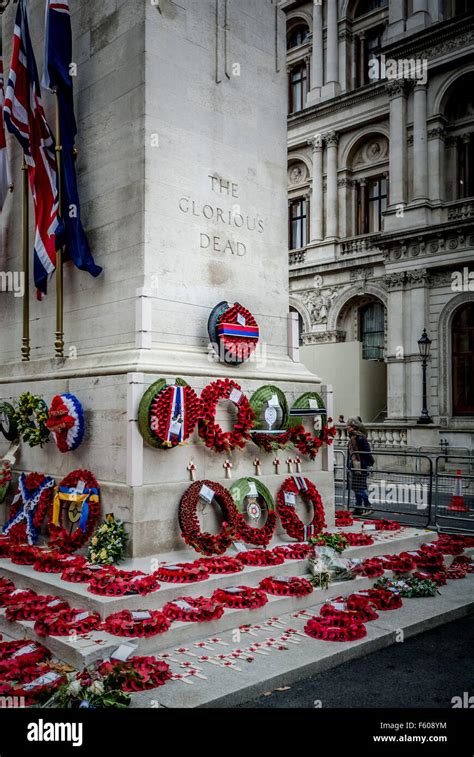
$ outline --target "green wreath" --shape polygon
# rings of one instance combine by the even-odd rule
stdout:
[[[108,514],[105,518],[104,522],[97,528],[91,539],[88,549],[88,556],[89,562],[95,564],[112,565],[121,561],[124,556],[128,539],[128,535],[121,520],[116,520],[113,514]]]
[[[286,447],[291,439],[288,427],[288,405],[285,395],[281,389],[272,385],[264,385],[256,390],[250,400],[251,407],[255,414],[254,429],[251,434],[251,438],[256,445],[268,452]],[[273,404],[275,397],[278,403]]]
[[[11,442],[16,441],[19,435],[15,410],[13,406],[7,402],[2,402],[0,405],[0,431],[7,440]]]
[[[181,445],[191,436],[200,417],[200,400],[192,388],[182,378],[175,378],[174,387],[183,387],[183,399],[185,410],[180,437],[173,440],[167,440],[166,430],[171,419],[172,407],[172,397],[173,385],[168,384],[167,380],[162,378],[150,386],[144,394],[140,402],[138,413],[138,424],[140,433],[146,442],[152,447],[165,450],[174,448]]]
[[[313,403],[310,401],[315,401],[317,404],[317,409],[326,409],[325,404],[320,394],[313,392],[307,392],[299,397],[294,403],[291,409],[288,427],[293,428],[303,425],[303,416],[298,416],[294,414],[294,410],[302,410],[300,411],[310,410]],[[319,433],[320,439],[324,434],[324,427],[327,426],[328,421],[327,414],[324,414],[319,416],[321,417],[321,429]]]
[[[270,492],[260,480],[253,478],[242,478],[235,482],[229,490],[236,506],[237,513],[234,518],[234,525],[238,539],[250,544],[260,547],[267,547],[275,531],[277,523],[277,514],[274,501]],[[261,520],[262,512],[258,500],[260,496],[263,500],[267,509],[267,518],[261,527],[249,525],[245,518],[246,514],[255,521]],[[252,492],[257,491],[257,496]]]
[[[43,447],[50,439],[50,432],[46,425],[49,415],[48,406],[41,397],[25,392],[19,396],[16,407],[16,418],[19,434],[25,443],[32,447],[38,446]]]

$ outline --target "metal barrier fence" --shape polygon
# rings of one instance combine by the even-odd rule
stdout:
[[[435,468],[435,522],[438,530],[470,534],[474,533],[474,475],[471,462],[461,455],[453,456],[440,456],[436,459]],[[446,470],[446,462],[453,464],[453,469]]]
[[[422,528],[428,527],[434,530],[474,534],[474,473],[472,469],[472,455],[459,455],[439,454],[435,457],[426,454],[389,451],[355,452],[348,457],[338,449],[335,453],[335,473],[336,509],[351,509],[369,519],[389,518],[398,522]]]

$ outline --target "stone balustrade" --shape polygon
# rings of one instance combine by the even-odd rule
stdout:
[[[343,255],[372,252],[379,251],[378,242],[380,238],[380,234],[371,234],[369,235],[359,236],[348,238],[342,241],[340,245],[340,254]]]
[[[404,426],[391,426],[384,423],[379,424],[364,424],[367,432],[367,439],[372,449],[407,449],[407,428]],[[348,435],[345,425],[336,425],[337,432],[335,442],[335,447],[346,447],[348,443]]]

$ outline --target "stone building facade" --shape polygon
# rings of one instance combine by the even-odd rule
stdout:
[[[290,302],[299,317],[302,360],[318,369],[334,387],[336,414],[354,414],[381,429],[393,428],[390,443],[411,446],[436,445],[444,438],[454,447],[472,447],[474,427],[474,48],[474,10],[470,2],[443,0],[323,0],[318,3],[290,0],[283,2],[287,20]],[[432,342],[427,374],[429,410],[434,422],[429,428],[416,425],[422,406],[422,364],[417,343],[425,327]],[[380,430],[379,442],[387,438]]]

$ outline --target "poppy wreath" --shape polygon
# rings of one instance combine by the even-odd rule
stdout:
[[[315,617],[309,620],[304,628],[304,632],[309,636],[313,638],[326,641],[341,642],[345,642],[354,641],[363,638],[368,634],[365,625],[356,621],[349,615],[345,617]]]
[[[8,642],[0,642],[0,675],[8,674],[9,671],[16,671],[16,669],[24,666],[27,667],[50,659],[52,655],[49,649],[38,643],[27,640],[17,640]]]
[[[399,523],[385,519],[380,519],[382,520],[364,521],[363,526],[367,525],[371,525],[375,526],[376,531],[389,531],[391,532],[401,530],[401,526]]]
[[[199,435],[206,447],[219,453],[232,451],[237,448],[244,449],[246,441],[250,438],[250,432],[254,424],[254,413],[247,398],[243,393],[240,386],[235,381],[228,379],[218,379],[204,388],[201,394],[201,415],[198,425]],[[237,409],[237,418],[232,431],[224,432],[220,426],[215,420],[218,404],[225,399],[231,401]]]
[[[83,556],[69,555],[52,550],[53,551],[45,550],[39,554],[39,555],[33,566],[36,571],[47,573],[62,573],[66,567],[69,568],[81,568],[86,564],[86,560]]]
[[[186,583],[193,583],[209,579],[209,573],[205,566],[197,562],[191,563],[179,563],[175,565],[167,565],[161,566],[154,572],[158,580],[168,583],[173,583],[177,584]]]
[[[452,566],[456,566],[462,565],[466,566],[468,573],[473,572],[474,566],[474,562],[470,556],[466,555],[459,555],[452,561]]]
[[[375,607],[376,610],[383,611],[389,611],[401,608],[403,604],[402,600],[398,592],[381,589],[370,589],[357,592],[354,596],[360,596],[369,600],[371,605]]]
[[[436,552],[432,552],[432,553],[420,551],[412,556],[407,553],[401,553],[398,557],[408,559],[412,558],[417,568],[427,569],[436,568],[443,569],[444,565],[444,557],[442,553]]]
[[[35,665],[25,668],[19,668],[9,681],[0,688],[1,693],[10,697],[24,698],[25,706],[33,706],[43,702],[51,697],[54,692],[67,682],[67,676],[57,672],[45,663],[43,664]]]
[[[0,559],[9,557],[11,543],[9,538],[7,537],[0,536]]]
[[[124,610],[123,611],[112,614],[107,617],[103,625],[103,630],[112,635],[122,637],[137,638],[148,638],[165,632],[169,629],[170,624],[168,619],[163,612],[150,610],[138,610],[136,611]]]
[[[253,549],[246,552],[239,553],[236,558],[240,563],[246,566],[269,566],[284,564],[285,558],[281,555],[269,550],[257,549]]]
[[[82,405],[78,398],[72,394],[67,393],[54,396],[51,402],[46,423],[47,428],[54,435],[57,447],[61,453],[65,453],[76,450],[80,445],[84,439],[85,427],[85,421]]]
[[[255,415],[254,430],[251,434],[252,441],[260,448],[269,453],[287,447],[291,441],[291,432],[288,428],[288,405],[285,395],[282,390],[273,385],[265,385],[258,388],[252,395],[250,399],[250,405]]]
[[[415,562],[411,556],[399,554],[401,555],[385,555],[379,558],[382,561],[384,569],[399,573],[410,573],[415,567]]]
[[[264,591],[258,588],[243,586],[229,587],[225,589],[218,589],[212,594],[212,599],[229,609],[256,609],[264,606],[269,601]]]
[[[335,511],[335,523],[336,527],[347,527],[353,525],[354,521],[351,515],[348,511],[343,510]]]
[[[0,402],[0,433],[4,436],[7,441],[13,442],[17,440],[19,436],[16,414],[14,407],[9,402]]]
[[[88,591],[94,594],[104,596],[120,596],[140,594],[144,596],[153,592],[160,588],[155,575],[146,574],[139,571],[114,570],[112,571],[98,573],[92,576],[89,583]]]
[[[57,596],[39,595],[23,602],[8,606],[5,613],[6,618],[10,621],[31,621],[36,620],[45,613],[50,613],[54,608],[54,611],[65,610],[70,609],[68,602]]]
[[[203,567],[210,574],[230,574],[240,572],[243,570],[243,566],[235,557],[220,556],[222,557],[213,557],[201,558],[194,563]]]
[[[32,447],[38,446],[43,447],[50,439],[50,432],[47,426],[48,414],[48,407],[41,397],[25,392],[19,396],[16,406],[15,415],[19,434],[25,443]]]
[[[366,577],[373,578],[382,576],[384,572],[384,566],[381,560],[377,558],[371,558],[364,560],[359,564],[353,566],[352,571],[354,575],[364,576]]]
[[[272,595],[281,596],[293,596],[298,597],[305,596],[313,592],[313,586],[307,579],[298,577],[267,577],[260,582],[260,589]]]
[[[342,532],[338,535],[346,539],[349,547],[365,546],[372,545],[374,542],[373,538],[368,534],[364,533]]]
[[[259,327],[254,317],[250,311],[237,302],[231,305],[227,302],[221,302],[211,312],[208,323],[208,332],[211,345],[221,361],[230,364],[240,364],[248,360],[256,349],[259,339]]]
[[[440,536],[436,543],[437,548],[442,554],[453,555],[460,555],[464,550],[464,545],[462,541],[451,537],[448,535]]]
[[[107,573],[109,570],[108,566],[100,569],[101,570],[96,570],[88,564],[84,568],[66,568],[61,575],[61,579],[70,583],[89,583],[95,576]]]
[[[90,471],[79,469],[67,475],[56,488],[49,523],[49,531],[51,535],[51,545],[55,549],[69,553],[73,552],[82,547],[92,535],[99,519],[100,513],[100,490],[97,480]],[[71,534],[63,526],[59,525],[62,507],[64,503],[69,503],[69,507],[76,509],[79,520],[78,526]]]
[[[233,522],[235,506],[230,493],[220,484],[205,480],[192,484],[186,491],[181,500],[179,508],[179,521],[184,541],[198,552],[209,556],[223,554],[232,543],[234,536]],[[213,501],[217,502],[223,513],[224,517],[221,531],[217,534],[202,532],[197,513],[197,508],[203,486],[205,486],[214,493]]]
[[[284,560],[298,560],[307,558],[312,549],[311,545],[304,543],[295,543],[293,544],[275,546],[272,551],[276,554],[284,558]]]
[[[248,544],[265,547],[269,544],[276,528],[277,522],[277,515],[274,502],[269,490],[258,479],[249,478],[240,479],[232,485],[230,492],[235,504],[235,509],[233,513],[233,523],[238,539]],[[246,522],[244,515],[246,511],[252,519],[252,506],[256,510],[255,515],[257,521],[261,514],[261,506],[256,502],[245,505],[245,501],[250,495],[252,483],[255,488],[258,497],[262,499],[265,505],[267,513],[266,523],[260,528],[254,528]]]
[[[444,571],[446,578],[450,580],[457,579],[461,579],[465,577],[469,571],[468,570],[467,566],[463,565],[452,565]]]
[[[37,543],[41,526],[46,517],[54,495],[54,489],[55,483],[53,479],[38,473],[22,474],[19,478],[17,493],[10,508],[8,521],[3,529],[3,534],[9,536],[11,543],[27,543],[31,546]]]
[[[4,502],[10,486],[12,479],[11,464],[9,460],[0,460],[0,505]]]
[[[76,608],[67,610],[52,611],[47,614],[44,614],[35,621],[34,629],[38,636],[44,637],[51,636],[68,636],[74,633],[79,635],[88,633],[100,629],[102,622],[98,613]]]
[[[201,623],[219,619],[224,614],[224,607],[211,598],[201,597],[182,597],[167,603],[163,608],[163,612],[169,621],[192,622],[196,622]]]
[[[361,623],[366,623],[378,619],[379,615],[372,607],[369,602],[364,602],[359,596],[350,602],[339,596],[321,607],[320,613],[321,617],[329,617],[333,618],[350,617],[356,622]],[[343,611],[336,606],[339,605],[344,605],[345,609]]]
[[[276,503],[282,526],[288,535],[298,541],[305,541],[312,533],[319,534],[326,525],[323,505],[321,497],[315,485],[308,479],[301,476],[293,476],[287,478],[283,483],[277,495]],[[300,494],[305,501],[313,505],[313,517],[309,525],[305,526],[296,513],[294,504],[291,503],[292,495]]]
[[[10,594],[5,593],[0,596],[0,607],[7,607],[22,603],[26,601],[39,598],[36,592],[30,589],[19,589],[15,589],[9,593]]]
[[[11,592],[15,589],[15,585],[13,581],[12,581],[6,577],[0,577],[0,597]]]
[[[97,670],[104,678],[112,674],[117,685],[123,691],[129,693],[149,690],[163,685],[172,678],[172,674],[169,665],[162,660],[158,660],[154,657],[140,657],[136,656],[124,661],[109,660],[99,663]]]
[[[9,550],[9,556],[13,563],[21,565],[33,565],[41,553],[39,548],[32,546],[20,544],[11,544]]]
[[[318,453],[323,444],[319,438],[320,437],[313,437],[311,433],[307,432],[302,425],[294,427],[290,430],[290,438],[293,445],[302,455],[307,456],[312,460],[315,460]]]
[[[201,412],[201,402],[194,390],[183,379],[177,378],[174,385],[168,385],[167,380],[162,378],[150,386],[144,394],[140,402],[138,414],[138,424],[140,432],[146,442],[152,447],[165,450],[174,448],[183,444],[192,434],[198,422]]]
[[[422,571],[415,571],[413,574],[414,577],[424,581],[425,580],[430,580],[434,582],[438,586],[442,586],[447,584],[447,578],[445,570],[432,572],[426,570]]]

